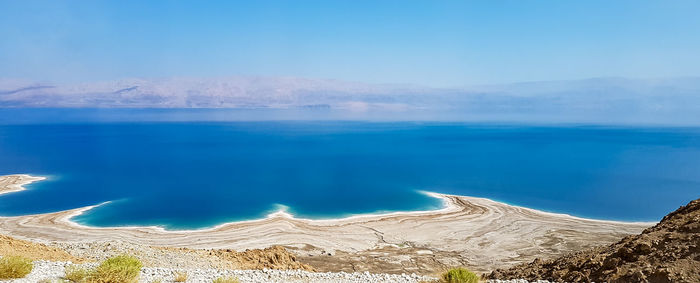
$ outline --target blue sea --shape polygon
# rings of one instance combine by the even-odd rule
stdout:
[[[700,128],[678,127],[498,124],[443,122],[280,121],[158,121],[154,122],[46,119],[15,121],[12,112],[0,112],[0,175],[22,173],[47,176],[48,180],[30,184],[27,190],[0,196],[0,215],[9,216],[53,212],[109,202],[75,218],[78,223],[96,226],[158,225],[170,229],[192,229],[209,227],[226,222],[261,218],[274,211],[284,209],[298,217],[321,219],[368,213],[436,209],[441,207],[441,202],[422,193],[426,191],[483,197],[521,206],[591,218],[632,221],[658,221],[663,215],[700,196]]]

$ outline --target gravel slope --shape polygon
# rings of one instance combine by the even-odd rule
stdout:
[[[391,274],[351,273],[340,272],[336,273],[319,273],[300,270],[274,270],[270,269],[254,270],[197,269],[181,269],[148,267],[142,269],[139,282],[147,283],[159,280],[163,282],[173,282],[175,272],[185,272],[189,275],[187,282],[205,282],[209,283],[213,280],[220,277],[234,277],[239,279],[242,283],[249,282],[342,282],[386,282],[409,283],[434,280],[434,278],[412,274],[393,275]],[[65,275],[65,268],[73,264],[70,262],[36,261],[33,271],[25,278],[14,280],[0,281],[1,282],[26,283],[35,283],[44,280],[56,280]],[[95,262],[81,265],[88,267],[94,266]]]

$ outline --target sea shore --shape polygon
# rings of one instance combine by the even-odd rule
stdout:
[[[298,260],[311,266],[317,271],[332,272],[364,272],[434,274],[448,267],[463,266],[480,273],[531,261],[537,257],[555,257],[569,252],[612,243],[628,235],[639,233],[654,223],[633,223],[585,219],[562,214],[550,213],[506,204],[482,198],[431,193],[445,202],[445,207],[439,210],[366,215],[328,220],[300,219],[283,212],[274,213],[263,219],[223,224],[209,229],[182,231],[170,231],[157,227],[88,227],[71,221],[72,217],[89,210],[92,206],[51,213],[0,218],[0,232],[5,235],[60,248],[73,255],[96,253],[94,260],[98,260],[120,251],[116,249],[112,252],[104,248],[105,243],[115,242],[123,243],[127,250],[170,249],[184,249],[188,251],[227,250],[240,251],[280,246],[295,254]],[[0,176],[0,193],[21,190],[22,186],[43,178],[26,175]],[[139,255],[145,262],[153,262],[152,266],[183,267],[169,262],[161,263],[157,253],[143,253]],[[201,268],[220,268],[210,264]]]
[[[37,177],[25,174],[18,174],[12,175],[0,176],[0,195],[25,190],[24,186],[33,182],[45,180],[47,177]]]

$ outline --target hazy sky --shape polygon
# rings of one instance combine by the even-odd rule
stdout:
[[[432,86],[446,86],[538,80],[574,79],[601,76],[658,77],[700,75],[700,1],[557,1],[434,1],[357,1],[260,1],[58,1],[0,0],[0,77],[73,82],[138,77],[259,75],[328,78],[366,82],[411,83]]]

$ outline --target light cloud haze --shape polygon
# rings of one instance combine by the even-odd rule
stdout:
[[[0,108],[194,108],[308,110],[325,113],[327,119],[416,119],[628,123],[700,124],[700,81],[700,1],[313,1],[79,1],[0,1]],[[291,114],[284,119],[299,119]]]

